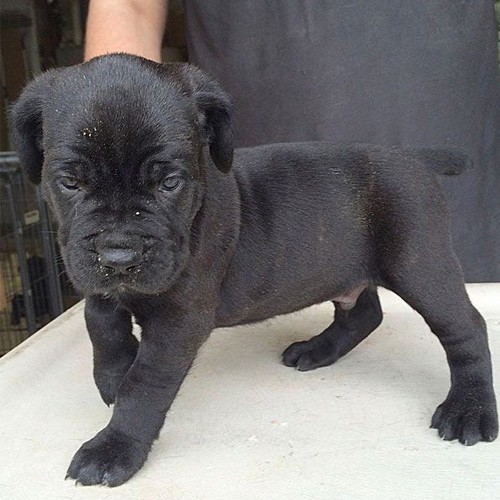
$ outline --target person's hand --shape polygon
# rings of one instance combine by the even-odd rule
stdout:
[[[168,6],[168,0],[90,0],[87,23],[84,60],[108,53],[123,52],[141,56],[161,63],[161,47],[166,21]]]

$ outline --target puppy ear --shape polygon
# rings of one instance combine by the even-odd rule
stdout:
[[[39,184],[41,180],[41,174],[44,156],[43,151],[42,116],[42,98],[48,93],[49,87],[54,72],[50,71],[41,75],[37,78],[28,84],[19,98],[12,106],[10,112],[10,117],[11,127],[14,143],[19,155],[20,163],[25,170],[30,181],[35,184]]]
[[[233,127],[231,118],[232,110],[232,101],[229,95],[213,80],[206,75],[200,70],[190,65],[185,65],[184,67],[196,104],[200,117],[200,127],[208,142],[211,157],[218,169],[223,172],[228,172],[232,165],[234,149],[233,144]]]

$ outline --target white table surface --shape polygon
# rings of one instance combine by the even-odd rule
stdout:
[[[64,481],[65,471],[75,451],[106,424],[112,411],[101,401],[92,379],[91,349],[84,325],[82,303],[75,306],[0,360],[0,500],[63,500],[82,499],[187,500],[210,499],[226,500],[409,499],[500,499],[500,441],[467,447],[455,442],[442,442],[428,424],[435,407],[445,399],[449,386],[449,373],[442,348],[419,315],[391,293],[381,291],[385,321],[363,344],[333,366],[304,373],[280,365],[280,352],[292,342],[315,335],[330,322],[333,309],[329,303],[254,326],[218,330],[213,333],[183,385],[145,467],[125,485],[117,488],[76,486],[72,480]],[[497,392],[500,397],[500,284],[469,285],[470,297],[486,318],[495,367]]]

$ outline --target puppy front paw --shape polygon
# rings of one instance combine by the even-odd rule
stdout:
[[[92,439],[82,445],[73,458],[69,467],[66,477],[75,479],[77,484],[88,485],[100,484],[112,487],[121,485],[136,473],[143,465],[147,457],[150,448],[128,437],[122,433],[105,428]]]
[[[135,353],[129,353],[122,355],[119,359],[115,359],[106,363],[95,364],[94,369],[94,379],[102,399],[108,406],[114,403],[119,388],[125,376],[135,359]]]
[[[494,441],[498,435],[498,420],[495,397],[491,389],[479,388],[475,389],[452,390],[445,401],[437,408],[432,418],[431,428],[437,429],[440,437],[445,440],[452,440],[457,439],[463,444],[468,446],[473,445],[480,441]]]

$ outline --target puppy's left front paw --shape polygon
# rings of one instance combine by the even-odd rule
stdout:
[[[83,444],[73,458],[68,470],[66,478],[74,478],[78,484],[86,485],[103,484],[111,487],[123,484],[141,468],[145,461],[149,451],[148,447],[126,436],[122,433],[105,428],[89,441]]]

